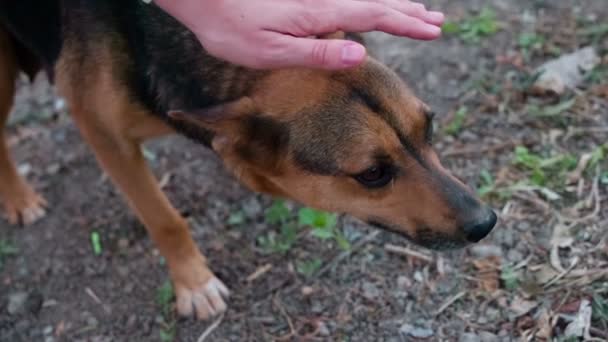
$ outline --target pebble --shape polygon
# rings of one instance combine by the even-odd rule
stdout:
[[[364,282],[362,286],[363,294],[364,297],[368,299],[372,300],[379,297],[381,293],[377,286],[374,284],[370,282]]]
[[[403,335],[407,335],[416,338],[428,338],[434,336],[434,332],[432,329],[421,327],[414,326],[406,323],[402,325],[399,329],[399,333]]]
[[[498,257],[502,257],[503,253],[502,249],[498,246],[489,244],[491,245],[476,245],[472,247],[471,248],[471,252],[476,258],[480,258],[481,259],[490,257],[494,256]]]
[[[52,334],[53,330],[53,326],[49,325],[47,326],[43,329],[43,333],[44,335],[48,335]]]
[[[411,287],[412,286],[412,282],[408,277],[404,276],[399,276],[397,279],[397,285],[399,289],[404,290],[405,290]]]
[[[492,333],[484,331],[479,332],[479,336],[481,340],[481,342],[498,342],[499,340],[498,336]]]
[[[461,342],[481,342],[481,338],[476,334],[472,333],[465,333],[460,336],[458,341]]]
[[[26,308],[26,303],[29,295],[25,292],[16,292],[8,296],[8,304],[7,309],[8,313],[12,315],[16,315],[24,312]]]
[[[507,259],[511,262],[518,262],[522,260],[523,260],[524,257],[522,253],[514,249],[510,249],[507,255]]]

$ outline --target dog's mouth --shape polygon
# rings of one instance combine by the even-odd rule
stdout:
[[[442,251],[448,251],[462,248],[470,244],[463,237],[459,237],[439,232],[434,231],[428,228],[423,228],[416,230],[416,234],[414,237],[396,226],[384,223],[377,219],[371,219],[366,222],[372,226],[398,235],[407,239],[417,245],[431,250]]]

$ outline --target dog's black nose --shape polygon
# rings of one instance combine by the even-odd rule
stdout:
[[[469,224],[464,227],[464,231],[466,235],[467,240],[474,243],[478,242],[487,236],[491,231],[494,227],[497,221],[497,215],[490,209],[486,209],[479,219]]]

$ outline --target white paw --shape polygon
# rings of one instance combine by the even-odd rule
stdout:
[[[213,277],[198,289],[176,288],[177,304],[177,309],[179,314],[185,316],[192,316],[194,313],[199,320],[206,320],[225,311],[227,306],[223,299],[229,297],[229,290],[217,277]]]

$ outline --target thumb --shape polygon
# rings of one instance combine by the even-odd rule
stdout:
[[[358,43],[352,41],[336,39],[326,39],[296,38],[290,37],[290,43],[287,51],[288,55],[283,59],[287,64],[307,67],[327,69],[342,69],[356,66],[363,62],[366,56],[366,50],[364,46]]]

